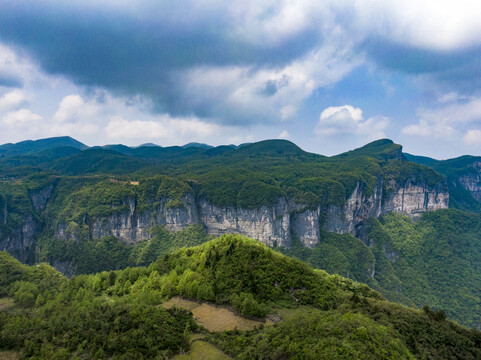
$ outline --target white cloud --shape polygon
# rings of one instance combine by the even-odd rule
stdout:
[[[422,108],[417,111],[419,119],[418,123],[405,126],[402,130],[402,134],[413,136],[427,137],[450,138],[456,136],[460,136],[464,129],[474,123],[481,124],[481,97],[472,97],[467,100],[455,93],[451,93],[441,97],[440,106],[429,108]]]
[[[453,127],[442,123],[430,122],[424,119],[421,119],[418,124],[412,124],[407,126],[402,129],[402,134],[411,136],[443,138],[447,139],[453,136],[456,131]]]
[[[289,137],[289,134],[287,130],[284,130],[279,134],[278,138],[281,139],[285,139]]]
[[[253,122],[273,122],[292,119],[296,114],[303,101],[309,97],[315,89],[335,84],[339,80],[364,60],[360,57],[354,57],[348,43],[341,49],[328,45],[324,46],[312,52],[282,68],[263,68],[244,66],[210,67],[203,66],[179,75],[181,83],[184,87],[181,96],[185,97],[184,102],[195,111],[205,111],[208,118],[215,119],[228,124],[246,125]]]
[[[468,130],[463,139],[468,145],[479,146],[481,146],[481,130],[473,129],[469,130]]]
[[[112,117],[105,128],[106,136],[111,139],[163,139],[177,137],[204,139],[216,134],[220,134],[222,129],[220,126],[207,123],[195,118],[171,118],[169,115],[160,116],[155,120],[127,120],[119,116]]]
[[[472,46],[481,43],[481,23],[478,18],[481,11],[481,3],[476,0],[461,0],[457,1],[447,0],[406,0],[402,1],[390,0],[329,0],[325,1],[307,0],[292,1],[286,0],[273,0],[271,1],[247,1],[231,4],[231,16],[237,35],[243,36],[248,41],[273,43],[290,38],[310,29],[326,36],[341,32],[349,32],[351,38],[357,41],[372,37],[382,37],[390,41],[413,46],[441,50],[449,50]]]
[[[5,139],[8,139],[8,142],[15,142],[28,139],[37,139],[42,136],[42,132],[45,125],[44,119],[38,114],[34,113],[28,109],[23,108],[15,111],[8,112],[0,118],[0,136]]]
[[[323,110],[318,123],[315,128],[315,133],[319,135],[328,137],[340,135],[352,135],[370,140],[385,137],[385,131],[389,124],[389,120],[385,117],[380,116],[372,117],[365,120],[363,117],[363,112],[360,108],[356,108],[350,105],[342,105],[344,106],[333,107],[329,107]]]
[[[153,139],[165,137],[167,133],[166,129],[160,122],[135,120],[129,121],[124,119],[119,116],[116,116],[111,118],[105,129],[106,136],[111,139],[127,138],[134,139]]]
[[[36,125],[43,119],[40,115],[32,113],[29,109],[21,109],[20,110],[8,113],[3,117],[2,121],[5,126],[13,128],[17,127],[22,128],[26,126]]]
[[[441,94],[437,100],[438,102],[442,104],[451,103],[459,101],[469,100],[468,99],[466,96],[463,96],[454,91],[452,91],[444,94]]]
[[[1,98],[0,96],[0,111],[6,111],[10,110],[15,109],[27,103],[28,98],[24,91],[19,89],[15,89],[15,90],[5,93]]]
[[[354,6],[356,10],[354,25],[358,30],[364,30],[364,36],[375,35],[381,36],[390,41],[418,47],[439,50],[453,50],[481,44],[481,23],[478,18],[481,11],[481,2],[474,0],[460,0],[456,1],[446,0],[406,0],[402,1],[370,0],[356,0]]]
[[[94,100],[86,102],[80,95],[77,94],[73,95],[69,95],[64,97],[61,102],[58,110],[55,114],[53,118],[56,122],[62,122],[60,123],[70,122],[87,121],[100,114],[100,107],[98,103]]]
[[[457,101],[444,106],[442,106],[430,109],[423,109],[419,110],[420,117],[436,123],[447,123],[451,124],[462,123],[468,123],[477,121],[481,121],[481,97],[475,97],[470,99],[467,101]]]

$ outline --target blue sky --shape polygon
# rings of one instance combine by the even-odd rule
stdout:
[[[89,145],[120,143],[131,145],[152,142],[165,146],[197,141],[215,145],[256,141],[268,138],[287,138],[308,151],[329,155],[352,149],[379,138],[387,137],[404,146],[405,151],[440,158],[447,158],[466,154],[481,155],[481,3],[473,0],[455,1],[319,0],[166,1],[87,1],[77,2],[53,1],[40,2],[3,0],[0,20],[0,143],[64,135],[69,135]]]

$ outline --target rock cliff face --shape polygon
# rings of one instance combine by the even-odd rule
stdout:
[[[382,209],[382,193],[383,189],[382,182],[380,178],[371,194],[368,194],[364,188],[358,183],[352,194],[346,201],[342,208],[332,205],[327,208],[326,213],[326,219],[324,225],[325,230],[342,234],[347,233],[356,234],[358,226],[371,217],[377,217],[381,215]]]
[[[465,175],[458,177],[458,181],[465,189],[469,191],[474,198],[481,203],[481,161],[477,161],[472,164],[472,166],[475,170],[475,173]]]
[[[135,198],[125,199],[128,211],[93,220],[89,225],[90,233],[93,238],[99,238],[105,236],[115,236],[130,244],[150,238],[150,228],[155,225],[164,225],[169,231],[177,231],[189,225],[201,223],[209,234],[216,235],[227,233],[240,233],[256,239],[270,246],[290,247],[292,235],[306,246],[313,247],[319,242],[321,229],[339,233],[350,233],[358,237],[367,220],[372,217],[377,217],[387,212],[394,211],[416,217],[424,212],[448,207],[449,196],[445,183],[441,182],[432,188],[412,178],[401,185],[394,183],[388,184],[389,192],[385,192],[382,179],[379,179],[375,187],[368,192],[359,182],[343,206],[325,206],[321,204],[314,210],[279,197],[277,204],[256,209],[246,209],[230,206],[222,207],[216,206],[201,198],[196,200],[192,194],[187,194],[181,199],[182,205],[178,207],[168,207],[169,200],[162,197],[151,210],[138,210]],[[56,233],[57,237],[65,239],[73,236],[66,224],[59,224]]]
[[[35,209],[36,210],[41,211],[45,210],[46,204],[48,200],[51,196],[54,186],[53,184],[45,188],[31,193],[29,195],[32,202],[32,204]]]
[[[129,210],[125,212],[111,215],[107,217],[95,219],[90,225],[91,236],[94,238],[100,238],[104,236],[115,236],[130,244],[149,239],[152,226],[159,225],[164,225],[169,231],[177,231],[189,225],[199,223],[193,195],[188,194],[181,198],[182,206],[174,208],[167,206],[168,202],[166,198],[161,198],[155,205],[153,210],[138,211],[135,198],[129,198],[125,200],[127,206]],[[71,236],[67,224],[60,224],[56,230],[56,236],[61,239],[65,239]]]
[[[38,223],[32,215],[28,215],[23,220],[21,225],[12,229],[7,232],[0,231],[0,250],[8,252],[21,261],[25,263],[30,263],[31,257],[33,256],[35,245],[35,241],[40,227]]]
[[[15,211],[9,213],[9,205],[4,195],[0,194],[0,250],[8,252],[21,261],[25,263],[33,263],[35,255],[35,243],[42,226],[41,222],[38,217],[36,210],[41,210],[45,209],[45,205],[53,190],[53,185],[29,195],[32,203],[31,213],[22,215],[15,214]]]
[[[319,241],[320,235],[320,217],[321,211],[320,206],[315,210],[306,210],[302,212],[294,211],[296,212],[291,213],[291,230],[293,235],[302,242],[305,246],[312,247],[316,245]]]
[[[373,191],[367,194],[364,188],[361,187],[359,183],[351,195],[346,202],[343,208],[332,206],[328,207],[324,228],[325,230],[340,233],[350,233],[357,236],[365,221],[372,217],[377,217],[388,212],[394,212],[403,213],[414,218],[419,217],[423,212],[448,208],[449,200],[449,195],[446,183],[440,182],[433,187],[429,187],[423,182],[417,182],[413,179],[408,180],[402,186],[392,181],[389,185],[390,191],[385,194],[383,192],[383,184],[382,179],[379,179]]]
[[[218,235],[226,233],[240,233],[256,239],[270,246],[290,246],[290,219],[288,205],[284,198],[280,198],[278,203],[274,206],[263,206],[259,209],[250,210],[246,209],[230,207],[221,208],[210,204],[204,199],[199,200],[199,218],[206,228],[209,234]]]
[[[413,182],[408,182],[405,187],[401,187],[390,196],[388,201],[383,205],[383,213],[391,211],[407,214],[415,218],[420,216],[423,212],[448,208],[449,200],[449,195],[447,189],[442,184],[438,183],[434,188],[430,188],[423,184],[417,184]]]
[[[2,212],[2,222],[5,226],[7,222],[8,211],[7,207],[7,203],[5,199],[2,196],[0,199],[0,209]]]

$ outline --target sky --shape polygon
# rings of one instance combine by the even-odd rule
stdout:
[[[68,135],[90,146],[121,143],[132,146],[150,142],[165,146],[197,142],[214,145],[242,143],[277,138],[293,141],[305,150],[326,155],[341,153],[380,138],[388,138],[404,146],[405,152],[442,159],[468,154],[481,156],[481,3],[477,0],[234,0],[170,1],[158,0],[54,1],[0,0],[0,143]]]

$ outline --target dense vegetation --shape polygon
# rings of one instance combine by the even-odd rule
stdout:
[[[469,156],[467,155],[452,159],[440,161],[434,159],[410,155],[406,154],[409,160],[430,167],[446,177],[450,195],[450,207],[462,210],[477,212],[481,212],[481,202],[472,195],[462,184],[460,178],[473,177],[477,186],[481,187],[481,183],[479,183],[479,176],[481,169],[481,157]]]
[[[342,205],[358,185],[367,196],[381,183],[385,197],[402,184],[412,181],[432,187],[445,187],[446,178],[450,193],[450,207],[480,212],[481,204],[460,183],[459,176],[477,176],[476,157],[465,157],[444,161],[403,155],[400,146],[389,140],[379,140],[358,149],[330,158],[305,152],[289,141],[273,140],[239,146],[137,147],[117,145],[89,149],[72,139],[60,138],[50,145],[47,141],[0,145],[0,246],[27,263],[49,262],[70,276],[84,274],[67,280],[47,266],[25,267],[2,255],[6,275],[0,278],[2,296],[11,296],[17,305],[0,317],[2,346],[21,349],[24,356],[42,358],[145,358],[169,356],[188,349],[188,334],[196,327],[188,313],[156,310],[159,302],[176,295],[223,304],[247,316],[262,316],[279,308],[303,306],[313,307],[310,318],[299,314],[275,326],[239,334],[235,332],[211,336],[209,340],[239,358],[280,358],[301,357],[306,354],[306,344],[312,344],[312,356],[348,358],[365,356],[384,358],[439,358],[448,357],[480,358],[471,348],[479,345],[478,333],[463,329],[445,320],[445,315],[467,326],[481,328],[481,215],[453,210],[424,214],[417,223],[404,216],[391,214],[369,221],[360,238],[323,232],[319,244],[313,249],[305,248],[293,238],[292,249],[278,249],[321,269],[365,283],[391,300],[426,310],[421,312],[386,303],[375,292],[360,284],[321,272],[272,252],[263,246],[239,237],[226,237],[198,248],[177,250],[205,243],[209,238],[200,224],[173,234],[160,227],[152,227],[152,239],[129,246],[114,237],[94,238],[90,227],[95,219],[128,212],[135,204],[136,211],[155,214],[159,206],[178,210],[189,205],[190,199],[206,198],[211,204],[249,209],[276,204],[281,197],[296,204],[298,211]],[[23,229],[35,234],[35,241],[13,244],[11,240]],[[156,345],[141,342],[159,335],[158,331],[175,334]],[[95,332],[87,330],[90,322],[103,334],[97,342]],[[151,317],[162,325],[142,324],[144,317]],[[140,349],[133,349],[129,339],[138,340]],[[55,237],[60,228],[64,233],[63,241]],[[305,327],[306,331],[292,334],[292,329]],[[80,329],[75,333],[67,331],[72,327]]]
[[[312,208],[316,207],[321,201],[324,205],[335,204],[343,204],[359,182],[365,189],[367,194],[373,189],[381,175],[399,182],[405,182],[414,171],[417,178],[431,186],[443,178],[428,168],[401,160],[401,147],[388,140],[379,140],[359,149],[331,158],[305,152],[290,142],[283,140],[268,140],[239,147],[222,146],[215,148],[191,147],[172,147],[168,148],[150,147],[129,148],[121,145],[93,148],[78,152],[78,147],[70,153],[64,147],[55,158],[46,153],[0,158],[0,175],[5,178],[19,178],[29,173],[48,172],[58,176],[90,176],[107,174],[130,180],[140,181],[161,174],[176,178],[194,191],[198,195],[204,197],[213,204],[221,206],[231,205],[250,208],[275,204],[280,197],[286,197]]]
[[[188,348],[187,334],[190,329],[195,329],[196,325],[187,311],[179,310],[165,310],[156,306],[147,296],[123,296],[115,299],[104,294],[98,285],[102,285],[102,274],[99,278],[86,276],[68,280],[53,269],[45,265],[30,267],[21,264],[4,253],[0,253],[1,287],[1,296],[10,295],[15,301],[15,307],[0,313],[0,348],[20,350],[23,358],[42,359],[129,359],[154,358],[163,359],[167,356]],[[105,274],[104,279],[108,283],[115,279],[115,273]]]
[[[481,215],[453,210],[440,210],[433,212],[425,213],[418,222],[413,222],[409,217],[398,214],[387,214],[379,219],[371,219],[366,242],[369,246],[353,236],[324,233],[318,246],[312,249],[307,248],[295,243],[292,249],[278,249],[284,253],[296,257],[330,273],[336,273],[364,283],[381,292],[390,300],[421,308],[425,303],[436,309],[444,309],[448,316],[468,326],[481,328]]]
[[[86,237],[78,239],[60,240],[53,237],[45,237],[39,240],[38,246],[39,252],[39,261],[54,263],[58,268],[62,268],[65,273],[70,276],[76,274],[89,274],[104,271],[123,269],[130,266],[148,266],[162,256],[173,252],[183,247],[189,247],[201,244],[210,239],[201,225],[197,224],[188,227],[178,232],[168,232],[164,227],[158,226],[152,228],[152,238],[147,241],[143,241],[133,245],[127,245],[119,239],[111,236],[98,239],[90,239],[84,231],[83,235],[79,229],[70,230],[81,236]]]
[[[250,331],[235,331],[208,335],[208,339],[236,358],[313,358],[326,359],[339,358],[414,359],[475,359],[481,356],[481,333],[463,328],[445,319],[444,315],[427,308],[423,311],[410,310],[402,306],[386,302],[381,296],[364,285],[311,268],[300,262],[277,253],[256,241],[236,235],[227,235],[194,248],[187,248],[166,256],[149,266],[66,278],[46,265],[29,267],[21,264],[5,253],[0,253],[0,295],[14,298],[15,306],[0,312],[0,348],[20,351],[23,357],[38,359],[116,359],[164,358],[189,349],[188,335],[193,332],[204,331],[195,324],[189,312],[176,309],[166,310],[156,305],[174,295],[229,305],[244,314],[258,316],[276,311],[285,318],[280,323]]]

